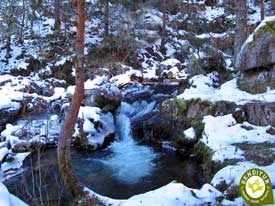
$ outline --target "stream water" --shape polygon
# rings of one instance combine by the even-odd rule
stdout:
[[[72,154],[73,165],[79,178],[85,185],[99,194],[113,198],[120,199],[128,198],[134,195],[147,192],[163,186],[173,181],[178,181],[189,187],[196,188],[200,188],[204,182],[202,169],[197,161],[193,160],[183,159],[179,156],[173,150],[164,148],[160,145],[146,145],[136,141],[133,136],[131,128],[131,118],[141,115],[147,111],[146,106],[142,109],[128,104],[122,104],[115,117],[116,136],[117,140],[104,150],[86,153],[73,149]],[[24,173],[6,181],[5,184],[11,192],[31,205],[37,205],[33,200],[39,200],[42,194],[43,201],[49,202],[51,206],[64,206],[68,205],[72,198],[63,185],[58,169],[56,153],[56,149],[52,148],[42,152],[40,162],[37,161],[37,154],[34,153],[25,160],[23,167]],[[43,181],[38,184],[41,177]],[[147,108],[151,108],[150,103]]]
[[[118,140],[104,150],[95,152],[91,154],[75,153],[73,155],[73,164],[79,177],[85,185],[92,189],[96,192],[114,198],[128,198],[133,195],[146,192],[160,187],[174,180],[181,182],[190,187],[197,188],[201,186],[203,182],[201,169],[197,163],[190,160],[184,161],[178,157],[176,155],[174,151],[165,150],[158,146],[150,146],[140,144],[134,140],[131,130],[131,122],[128,116],[124,113],[124,109],[120,108],[120,112],[116,117],[116,131]]]

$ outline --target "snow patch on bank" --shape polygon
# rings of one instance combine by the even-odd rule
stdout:
[[[239,89],[237,85],[237,79],[235,78],[223,84],[219,87],[217,82],[218,78],[217,72],[214,72],[209,74],[205,75],[200,74],[193,77],[189,81],[191,87],[185,90],[182,94],[178,95],[178,98],[183,100],[198,99],[214,102],[221,101],[235,102],[236,104],[241,105],[245,104],[249,102],[257,101],[264,102],[275,102],[275,90],[270,90],[264,93],[258,94],[251,94],[246,92]]]
[[[215,117],[209,115],[204,117],[203,122],[205,123],[205,127],[203,137],[201,141],[207,145],[213,152],[212,161],[219,161],[223,162],[226,159],[243,159],[242,154],[244,153],[239,148],[231,144],[248,142],[252,144],[268,142],[275,143],[274,136],[265,132],[271,127],[267,126],[268,127],[255,126],[247,122],[241,123],[243,124],[238,124],[231,114],[228,115]]]
[[[190,205],[200,205],[210,203],[216,203],[216,198],[222,196],[222,193],[209,184],[205,184],[201,189],[192,189],[187,187],[180,183],[172,182],[167,185],[160,188],[146,193],[134,196],[126,200],[115,200],[107,197],[101,196],[95,193],[87,188],[84,190],[88,191],[91,196],[96,196],[107,205],[109,204],[113,206],[155,206],[157,201],[157,205],[173,206]]]
[[[271,183],[274,188],[275,184],[275,169],[274,171],[275,166],[275,162],[272,164],[268,166],[259,166],[253,163],[249,162],[241,162],[235,165],[230,165],[225,167],[217,172],[213,179],[212,178],[211,184],[213,184],[215,186],[225,181],[226,184],[230,184],[239,185],[240,180],[243,174],[248,170],[253,168],[257,168],[261,169],[266,172],[269,176],[271,180]]]

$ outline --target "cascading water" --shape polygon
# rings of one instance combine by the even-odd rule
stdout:
[[[115,198],[128,198],[133,195],[150,191],[165,185],[174,180],[182,182],[189,187],[198,188],[202,185],[202,181],[199,177],[203,176],[199,165],[194,160],[184,161],[176,156],[174,150],[164,148],[159,145],[142,145],[134,140],[131,128],[131,122],[142,117],[147,113],[154,110],[155,106],[154,102],[149,103],[143,101],[130,104],[123,102],[121,104],[121,106],[117,111],[115,118],[116,135],[117,140],[107,148],[103,150],[96,151],[92,153],[79,153],[75,152],[72,156],[74,166],[79,177],[86,185],[97,193]]]
[[[131,121],[127,114],[127,108],[130,109],[128,104],[122,104],[121,108],[118,110],[118,114],[116,116],[116,133],[119,140],[115,142],[108,148],[112,150],[112,154],[108,156],[103,160],[101,160],[112,172],[112,176],[116,177],[120,181],[130,184],[134,184],[138,182],[142,178],[151,174],[154,169],[154,165],[153,160],[159,155],[153,151],[153,149],[146,146],[139,145],[133,138],[131,128]]]

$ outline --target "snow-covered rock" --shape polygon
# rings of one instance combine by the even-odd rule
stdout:
[[[236,64],[236,69],[244,71],[256,68],[265,68],[270,67],[271,69],[274,64],[275,66],[275,16],[271,16],[264,19],[261,23],[249,37],[242,47],[237,57]]]
[[[103,146],[107,146],[110,142],[114,140],[115,134],[114,119],[113,115],[109,112],[108,113],[104,113],[100,108],[96,107],[90,107],[86,106],[80,108],[79,115],[78,114],[80,124],[78,124],[79,128],[76,128],[76,132],[74,136],[77,136],[76,141],[78,145],[82,148],[88,149],[89,150],[93,150],[101,148]]]
[[[222,193],[209,184],[203,185],[201,189],[192,189],[185,186],[182,184],[173,182],[160,188],[146,193],[134,196],[126,200],[115,200],[107,197],[101,196],[86,188],[86,192],[87,190],[91,196],[95,195],[102,201],[106,204],[110,204],[114,206],[154,206],[156,205],[171,206],[190,205],[188,206],[209,205],[210,202],[212,206],[213,205],[217,204],[217,198],[222,196]]]
[[[213,154],[212,160],[216,161],[220,161],[222,162],[226,159],[243,159],[243,152],[237,147],[232,144],[248,142],[251,144],[262,143],[274,143],[274,136],[266,132],[269,127],[265,127],[255,126],[246,122],[242,123],[243,124],[238,124],[231,114],[228,115],[215,117],[211,116],[205,116],[203,120],[205,126],[202,140],[200,140],[212,150]]]
[[[211,184],[213,184],[215,186],[225,181],[226,184],[230,184],[239,185],[240,180],[243,174],[248,170],[253,168],[257,168],[261,169],[266,172],[269,176],[271,180],[271,183],[274,188],[275,184],[275,172],[274,168],[275,166],[275,162],[272,164],[268,166],[260,166],[250,162],[241,162],[235,165],[229,165],[223,168],[216,173],[211,182]]]
[[[196,133],[194,132],[196,132],[194,128],[192,127],[184,131],[185,138],[187,138],[189,140],[194,140],[196,137]]]
[[[216,72],[213,72],[206,75],[197,75],[193,77],[189,80],[191,87],[184,90],[184,92],[177,97],[180,99],[188,100],[193,99],[197,99],[206,100],[211,102],[224,101],[233,102],[239,105],[243,105],[250,102],[256,101],[264,103],[269,102],[274,102],[275,98],[275,90],[269,90],[263,93],[259,94],[251,94],[246,92],[239,89],[237,83],[237,79],[235,78],[229,81],[228,81],[221,85],[218,84],[218,76]]]
[[[85,94],[84,105],[87,106],[94,107],[98,107],[107,111],[115,112],[115,111],[119,106],[120,105],[122,96],[121,97],[121,92],[116,84],[116,83],[120,84],[120,83],[125,81],[129,82],[128,75],[124,74],[125,75],[118,75],[116,79],[114,78],[111,80],[115,83],[111,83],[105,78],[96,77],[93,81],[89,80],[85,82]]]
[[[156,71],[156,74],[160,76],[164,76],[172,78],[177,78],[179,74],[179,71],[181,63],[179,60],[175,59],[168,59],[160,63],[159,67]]]

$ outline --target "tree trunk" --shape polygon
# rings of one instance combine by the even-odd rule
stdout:
[[[58,154],[58,159],[59,169],[61,174],[63,178],[64,184],[69,191],[70,191],[74,198],[84,200],[85,204],[81,205],[102,205],[96,198],[92,198],[87,195],[84,191],[84,187],[77,177],[73,168],[72,163],[70,149],[72,137],[74,130],[75,125],[78,115],[81,104],[84,97],[84,34],[85,27],[84,2],[85,0],[77,0],[77,34],[76,57],[76,71],[75,80],[76,86],[70,109],[66,118],[62,129],[60,134],[57,152]]]
[[[247,36],[247,1],[245,0],[239,0],[235,2],[236,6],[236,19],[235,34],[234,53],[234,58],[236,61],[236,58],[242,46],[246,40]]]
[[[24,42],[24,35],[25,23],[26,11],[26,7],[25,0],[22,0],[22,10],[23,10],[21,26],[19,36],[19,43],[23,44]]]
[[[109,0],[104,0],[105,5],[105,9],[104,16],[105,14],[104,21],[104,29],[105,35],[104,33],[105,38],[109,36]]]
[[[12,36],[8,35],[6,41],[6,53],[5,57],[8,63],[8,60],[11,56],[10,51],[11,53],[11,37]]]
[[[261,22],[265,17],[265,7],[264,0],[261,0]]]
[[[55,17],[55,21],[54,28],[56,31],[60,31],[61,27],[60,12],[60,0],[54,0]]]
[[[167,0],[162,0],[162,9],[163,15],[162,24],[162,28],[161,43],[160,51],[164,54],[166,53],[166,49],[165,47],[167,36],[167,32],[166,28],[167,22]]]
[[[273,14],[275,14],[274,9],[275,11],[275,0],[271,0],[271,6],[273,10]]]

